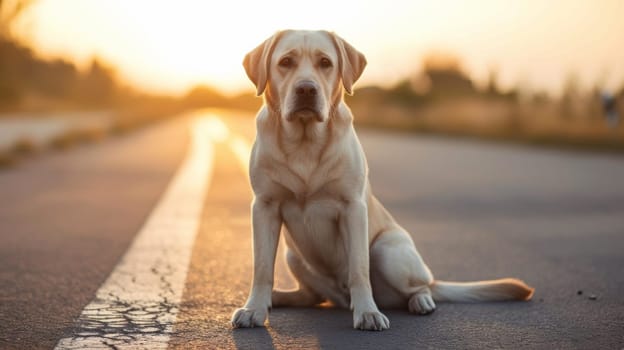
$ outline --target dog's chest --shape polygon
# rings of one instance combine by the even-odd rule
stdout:
[[[314,174],[319,167],[318,160],[312,155],[308,155],[302,152],[301,154],[295,154],[287,160],[288,167],[292,175],[296,176],[302,180],[305,184],[310,184]]]
[[[343,240],[340,234],[339,221],[342,205],[339,201],[329,198],[316,199],[304,203],[294,200],[285,201],[280,208],[286,229],[286,240],[288,245],[299,252],[309,264],[313,266],[319,272],[333,274],[345,264],[343,260],[346,255]]]
[[[272,167],[271,176],[274,182],[288,189],[297,201],[302,202],[308,197],[323,189],[326,184],[334,180],[331,174],[336,173],[335,161],[321,161],[319,154],[308,153],[301,151],[279,161]]]

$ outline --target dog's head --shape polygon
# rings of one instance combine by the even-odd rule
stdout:
[[[342,100],[343,88],[351,95],[353,85],[363,72],[366,62],[364,55],[359,52],[340,37],[327,31],[302,31],[286,30],[277,33],[246,55],[243,64],[247,74],[256,87],[258,96],[264,93],[268,105],[276,111],[288,122],[307,122],[311,121],[322,122],[328,120],[331,110]]]

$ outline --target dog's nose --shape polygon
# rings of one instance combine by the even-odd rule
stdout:
[[[304,97],[309,97],[316,96],[317,94],[317,88],[315,83],[311,81],[301,81],[296,85],[295,90],[297,96]]]

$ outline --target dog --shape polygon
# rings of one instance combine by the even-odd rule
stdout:
[[[259,96],[264,95],[264,104],[256,116],[257,133],[250,157],[250,180],[254,195],[252,206],[253,278],[251,290],[245,306],[233,312],[231,323],[234,328],[264,326],[270,307],[289,306],[312,306],[328,301],[339,307],[350,307],[353,312],[353,328],[365,330],[383,330],[389,328],[389,320],[378,308],[406,308],[414,314],[430,314],[436,309],[435,301],[465,302],[519,300],[530,300],[534,290],[522,281],[514,278],[474,282],[448,282],[436,280],[421,257],[408,233],[394,219],[373,194],[369,183],[367,161],[353,127],[353,116],[343,99],[344,92],[352,94],[354,84],[361,75],[367,63],[364,55],[333,32],[284,30],[275,34],[245,56],[243,65]],[[287,291],[273,290],[275,257],[281,231],[287,244],[286,259],[289,268],[298,283],[298,289]]]

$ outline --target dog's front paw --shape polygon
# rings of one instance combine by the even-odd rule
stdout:
[[[385,315],[378,311],[368,311],[364,312],[354,312],[354,328],[362,330],[371,330],[380,331],[385,329],[389,329],[390,324],[388,319]]]
[[[232,316],[231,323],[234,328],[249,328],[258,326],[259,327],[263,327],[269,311],[265,308],[240,308],[235,311]]]

